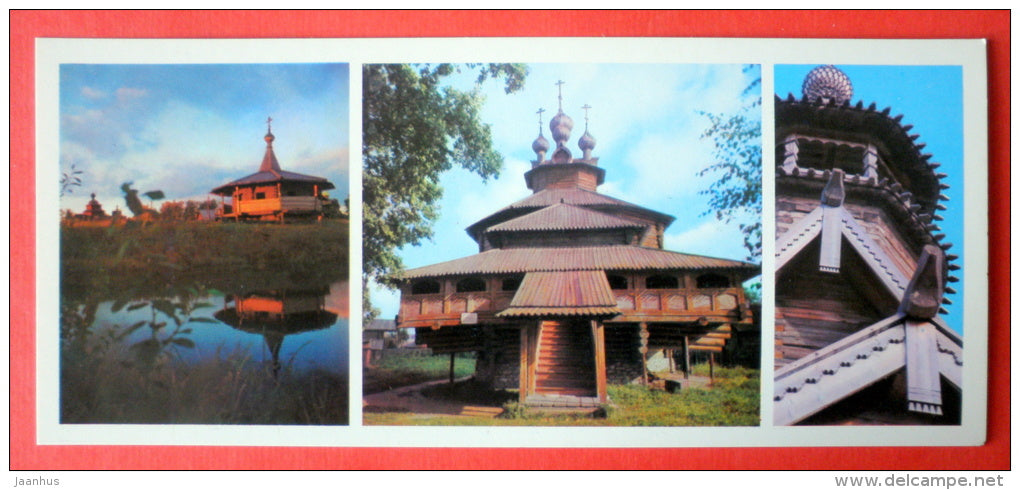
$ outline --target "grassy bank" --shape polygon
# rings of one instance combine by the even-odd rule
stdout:
[[[187,365],[170,360],[154,366],[124,366],[125,356],[92,354],[85,356],[65,355],[61,368],[61,423],[219,424],[330,425],[348,424],[348,384],[346,379],[324,371],[294,372],[286,369],[274,375],[269,366],[250,361],[245,355],[238,353],[196,364]]]
[[[128,226],[101,228],[61,227],[61,269],[62,293],[77,298],[104,294],[108,297],[145,288],[147,295],[159,295],[161,287],[197,282],[209,287],[234,290],[245,289],[256,283],[257,288],[268,289],[302,286],[311,283],[326,284],[347,275],[349,243],[347,220],[331,220],[320,223],[287,225],[192,222],[155,222],[146,226]]]

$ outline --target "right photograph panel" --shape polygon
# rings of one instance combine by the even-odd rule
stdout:
[[[964,293],[958,270],[963,266],[963,132],[962,67],[956,66],[775,65],[775,213],[775,425],[959,425],[961,417],[964,318],[960,310]]]

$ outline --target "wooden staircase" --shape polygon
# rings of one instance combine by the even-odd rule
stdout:
[[[731,338],[732,329],[730,324],[724,324],[708,332],[695,340],[690,344],[689,349],[692,351],[717,352],[722,352],[727,340]]]
[[[596,384],[593,340],[591,330],[580,325],[548,321],[542,323],[538,349],[538,360],[535,373],[535,393],[577,396],[594,396],[596,392]]]

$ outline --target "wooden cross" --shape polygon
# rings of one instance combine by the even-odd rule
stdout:
[[[559,109],[561,113],[562,111],[562,86],[565,82],[561,81],[563,80],[559,80],[555,83],[558,87],[559,95],[558,94],[559,105]]]
[[[589,115],[588,111],[592,108],[589,104],[585,104],[582,108],[585,112],[585,116],[586,128],[589,120]]]
[[[273,118],[269,117],[267,119],[267,127],[271,132],[271,123],[272,119]]]
[[[542,108],[539,108],[537,112],[535,112],[539,115],[538,121],[540,132],[541,134],[542,126],[542,114],[546,111]]]

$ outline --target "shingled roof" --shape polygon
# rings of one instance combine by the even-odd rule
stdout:
[[[579,230],[602,230],[624,228],[632,228],[643,229],[646,225],[614,216],[563,203],[559,203],[517,218],[512,219],[486,229],[487,232],[502,231],[556,231]]]
[[[620,313],[615,296],[611,290],[604,271],[563,271],[561,272],[531,272],[527,273],[508,308],[496,315],[502,317],[525,316],[534,316],[615,315]]]
[[[667,226],[675,221],[675,217],[596,192],[578,188],[564,189],[545,189],[509,205],[476,222],[467,228],[467,233],[474,238],[477,234],[496,224],[509,220],[535,210],[559,204],[565,204],[597,210],[626,209],[655,219],[662,222]]]
[[[619,270],[701,270],[710,269],[739,271],[746,280],[760,273],[757,265],[739,261],[688,254],[637,246],[610,246],[557,248],[524,248],[494,249],[458,259],[404,271],[397,279],[411,279],[430,277],[478,274],[504,274],[543,271]]]

